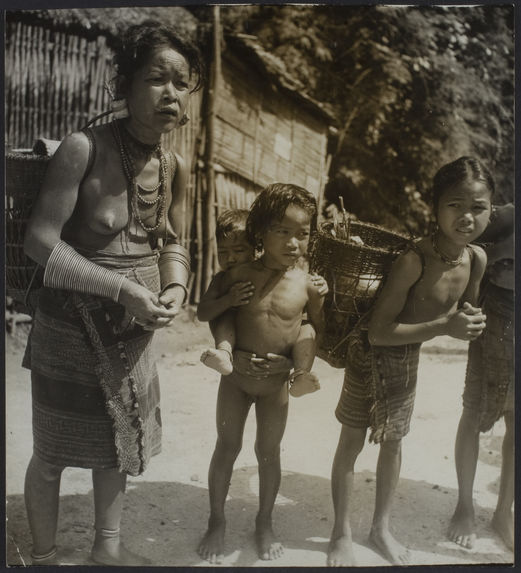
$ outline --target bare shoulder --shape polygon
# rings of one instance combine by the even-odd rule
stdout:
[[[481,247],[477,245],[473,244],[469,244],[468,246],[472,251],[474,260],[472,265],[473,269],[480,270],[484,270],[487,264],[487,256],[485,250]]]
[[[424,263],[428,256],[428,255],[425,251],[425,243],[423,239],[416,242],[408,248],[402,253],[397,256],[393,263],[390,274],[401,278],[403,282],[410,282],[411,285],[418,280],[422,274]]]

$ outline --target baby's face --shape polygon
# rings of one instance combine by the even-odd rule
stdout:
[[[238,232],[218,242],[217,248],[218,260],[220,266],[222,270],[226,271],[239,264],[252,261],[254,258],[254,248],[247,242],[245,232]]]

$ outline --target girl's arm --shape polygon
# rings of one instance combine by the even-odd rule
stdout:
[[[439,319],[415,324],[405,324],[397,322],[396,319],[404,308],[410,289],[420,278],[422,270],[422,263],[418,254],[410,249],[396,259],[386,280],[381,292],[374,305],[371,316],[368,333],[369,340],[372,345],[399,345],[425,341],[443,333],[444,321]]]
[[[468,303],[473,306],[477,305],[479,297],[480,284],[484,274],[487,264],[487,255],[481,247],[474,245],[470,245],[474,253],[474,259],[467,287],[460,300],[461,307],[464,303]]]

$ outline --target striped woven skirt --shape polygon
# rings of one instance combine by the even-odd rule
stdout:
[[[335,412],[338,420],[348,426],[358,428],[372,428],[369,440],[376,443],[403,438],[409,431],[415,400],[418,364],[421,344],[411,344],[395,346],[370,346],[367,337],[367,331],[356,329],[349,335],[343,389]]]
[[[42,288],[25,355],[23,365],[31,369],[34,454],[53,465],[100,469],[116,468],[131,475],[138,475],[143,472],[151,456],[159,453],[161,446],[161,422],[159,381],[152,355],[152,333],[131,322],[131,317],[123,306],[107,299],[55,289]],[[103,256],[91,257],[95,262],[120,273],[155,292],[159,292],[159,278],[156,254],[137,258]]]

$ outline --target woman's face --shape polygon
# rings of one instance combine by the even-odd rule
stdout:
[[[185,57],[171,47],[162,47],[153,52],[142,67],[138,69],[130,81],[126,92],[126,96],[130,119],[129,126],[144,138],[157,139],[157,136],[170,131],[177,127],[186,110],[190,93],[190,67]]]

